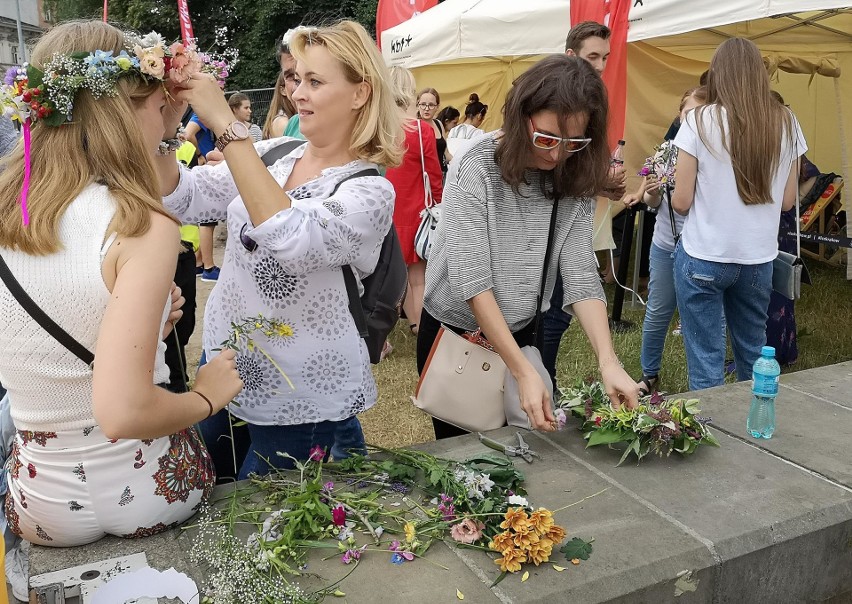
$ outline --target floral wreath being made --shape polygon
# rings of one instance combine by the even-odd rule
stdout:
[[[96,99],[117,94],[116,84],[122,77],[140,77],[149,82],[166,82],[183,83],[199,72],[212,74],[222,87],[229,68],[228,63],[222,56],[197,51],[193,40],[186,44],[179,42],[168,45],[158,33],[152,32],[141,38],[133,34],[125,34],[125,47],[117,55],[112,51],[95,50],[91,53],[54,54],[41,70],[30,64],[8,68],[0,93],[0,102],[4,115],[21,124],[24,144],[24,180],[20,200],[24,227],[29,225],[27,201],[31,168],[31,126],[38,122],[48,126],[58,127],[73,121],[73,106],[76,95],[81,89],[88,89]]]

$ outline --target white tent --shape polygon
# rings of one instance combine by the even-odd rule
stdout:
[[[848,0],[717,0],[708,2],[677,0],[632,0],[628,37],[627,164],[638,167],[653,145],[657,144],[674,116],[681,93],[696,84],[717,45],[730,36],[748,37],[758,45],[773,73],[773,85],[797,113],[809,144],[809,156],[823,172],[836,171],[849,183],[851,176],[849,151],[852,128],[852,88],[852,9]],[[500,108],[513,79],[544,55],[564,51],[565,37],[570,27],[570,0],[448,0],[414,18],[382,33],[382,48],[387,63],[411,68],[420,87],[431,86],[440,91],[442,104],[462,107],[472,91],[491,107],[484,128],[496,128],[501,124]],[[852,279],[852,262],[847,269]]]

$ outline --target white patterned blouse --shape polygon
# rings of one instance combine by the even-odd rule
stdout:
[[[257,226],[252,223],[226,163],[189,169],[181,166],[180,182],[174,192],[163,199],[165,206],[187,224],[227,219],[228,235],[221,275],[209,298],[204,315],[203,349],[209,359],[229,336],[232,322],[260,315],[287,323],[293,330],[292,337],[251,335],[261,350],[239,350],[236,363],[245,387],[229,410],[236,416],[257,425],[285,425],[344,420],[374,405],[377,394],[366,345],[360,337],[350,314],[341,267],[350,264],[359,279],[374,271],[383,240],[392,224],[395,195],[392,185],[380,176],[364,176],[345,181],[332,196],[335,186],[349,175],[376,166],[361,159],[326,170],[317,178],[287,192],[293,204]],[[301,145],[268,169],[282,187],[306,147]],[[282,137],[255,144],[259,155],[291,139]],[[295,386],[291,389],[264,351],[276,362]]]

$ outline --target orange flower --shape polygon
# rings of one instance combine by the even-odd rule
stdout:
[[[512,535],[510,532],[506,531],[495,536],[489,544],[489,548],[496,551],[503,552],[514,547],[514,543]]]
[[[526,555],[518,549],[507,549],[501,558],[495,559],[495,564],[498,564],[502,572],[516,572],[521,569],[521,564],[527,561]]]
[[[539,535],[542,535],[548,532],[554,524],[554,521],[552,516],[552,512],[544,508],[540,508],[531,514],[529,518],[530,524]]]
[[[539,536],[533,529],[531,526],[524,526],[515,531],[513,539],[515,546],[523,550],[528,549],[533,544],[539,542]]]
[[[500,525],[501,528],[506,529],[518,530],[519,527],[523,527],[528,525],[528,517],[525,510],[522,508],[509,508],[505,514],[505,520]]]
[[[540,542],[533,544],[527,552],[528,561],[533,563],[537,566],[544,562],[547,562],[552,552],[552,544],[544,545]]]
[[[558,544],[565,538],[566,534],[565,529],[557,525],[553,525],[550,529],[546,535],[547,538]]]

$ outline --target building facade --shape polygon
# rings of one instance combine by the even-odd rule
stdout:
[[[12,65],[18,65],[29,60],[29,52],[35,42],[48,24],[50,16],[43,13],[42,0],[0,0],[0,68],[3,72]],[[20,49],[17,24],[19,14],[21,22],[21,29],[24,41],[23,57]]]

